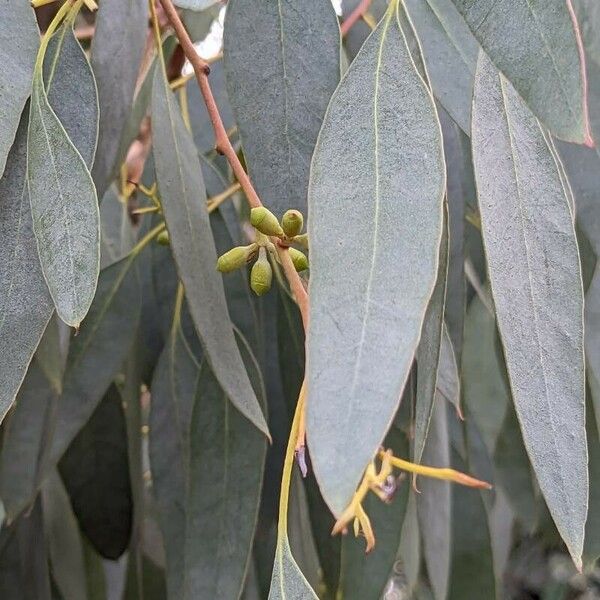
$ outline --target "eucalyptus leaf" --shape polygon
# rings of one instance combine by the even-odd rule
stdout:
[[[500,343],[497,332],[495,316],[477,295],[471,302],[466,316],[463,358],[461,377],[465,407],[475,420],[481,432],[488,451],[493,454],[511,400],[509,386],[503,373]],[[491,299],[486,291],[487,302],[491,304]]]
[[[298,566],[292,554],[288,538],[286,534],[283,539],[278,543],[275,556],[275,561],[268,600],[317,600],[318,598]]]
[[[30,362],[53,312],[53,305],[44,280],[39,260],[33,231],[26,179],[26,157],[28,110],[23,113],[15,142],[8,156],[5,173],[0,180],[0,237],[3,242],[0,246],[0,285],[3,291],[0,295],[0,422],[4,419],[14,400],[25,376]]]
[[[460,600],[477,597],[496,599],[496,585],[488,518],[480,492],[456,484],[452,489],[452,560],[450,570],[450,583],[448,600]],[[453,452],[452,462],[460,471],[465,471],[467,467],[457,453]]]
[[[224,29],[224,55],[227,84],[250,176],[263,203],[279,217],[288,209],[293,208],[305,212],[311,158],[326,108],[340,76],[340,34],[337,19],[330,0],[277,1],[267,0],[233,0],[228,5]]]
[[[102,271],[98,285],[98,290],[87,319],[76,336],[71,340],[63,382],[63,392],[60,396],[52,447],[52,461],[56,464],[79,431],[91,416],[123,363],[135,338],[140,314],[140,288],[139,279],[133,264],[135,253],[131,255]]]
[[[571,0],[548,0],[544,2],[532,2],[528,0],[486,0],[475,2],[471,0],[452,0],[493,63],[508,79],[530,108],[558,138],[573,142],[592,144],[586,94],[585,67],[582,42]]]
[[[471,101],[479,46],[451,0],[406,0],[406,8],[413,22],[421,43],[433,92],[442,105],[465,133],[470,134],[470,123]]]
[[[45,535],[48,542],[48,547],[52,576],[64,600],[79,600],[87,597],[85,566],[79,528],[71,507],[68,494],[57,472],[46,481],[42,489],[42,502],[44,518]]]
[[[309,230],[311,254],[311,316],[308,337],[308,379],[307,434],[314,469],[324,498],[337,516],[349,502],[365,468],[379,447],[394,416],[417,346],[427,305],[434,289],[443,222],[442,205],[445,183],[445,171],[439,122],[430,92],[416,70],[399,23],[398,2],[394,2],[347,72],[330,103],[313,157],[309,195]]]
[[[419,522],[423,544],[423,553],[429,580],[436,600],[445,600],[448,592],[450,573],[452,534],[452,494],[450,483],[421,477],[417,484],[421,493],[416,496]],[[444,466],[450,464],[450,447],[447,421],[448,417],[448,407],[446,401],[438,395],[435,400],[431,424],[431,434],[427,440],[423,457],[423,462],[428,465]]]
[[[583,291],[578,250],[572,215],[557,164],[540,126],[511,86],[481,53],[476,77],[472,131],[473,155],[482,227],[491,284],[512,393],[528,453],[552,516],[576,564],[580,566],[588,495],[587,452],[585,429],[583,334]]]
[[[379,600],[383,594],[395,561],[408,502],[410,483],[406,479],[400,482],[390,504],[384,503],[372,493],[365,499],[364,508],[371,520],[376,537],[376,547],[370,555],[365,554],[363,541],[347,534],[342,543],[342,576],[338,593],[346,600]],[[392,429],[386,439],[386,447],[391,447],[397,456],[406,456],[408,452],[408,445],[406,437],[396,429]]]
[[[62,125],[68,137],[83,159],[87,167],[91,169],[96,152],[99,116],[98,95],[94,75],[84,50],[76,38],[71,24],[66,21],[51,38],[44,56],[43,71],[43,79],[50,107]]]
[[[116,174],[118,155],[122,133],[131,112],[136,82],[146,39],[148,6],[144,0],[105,0],[101,3],[96,17],[91,56],[92,67],[97,81],[100,110],[100,121],[97,158],[91,172],[100,196],[103,196],[109,182]]]
[[[164,67],[155,74],[152,99],[154,136],[154,154],[157,178],[162,205],[179,274],[185,288],[191,315],[213,371],[232,403],[263,432],[268,435],[267,425],[236,344],[227,309],[223,285],[215,268],[217,257],[207,212],[205,191],[200,167],[192,140],[170,91]]]
[[[189,494],[185,546],[185,597],[191,600],[197,598],[235,598],[240,596],[248,566],[258,511],[266,446],[264,437],[230,403],[204,360],[201,367],[191,423],[191,439],[189,477]],[[221,507],[217,516],[214,511],[216,506]]]
[[[74,512],[81,529],[101,556],[114,560],[120,557],[128,546],[132,528],[132,493],[130,483],[126,426],[121,397],[114,383],[101,400],[90,418],[70,444],[59,464],[59,470],[70,498]]]
[[[50,105],[43,78],[42,65],[45,49],[42,44],[34,74],[27,145],[27,181],[33,218],[33,226],[43,273],[58,314],[64,322],[78,329],[89,309],[95,294],[99,272],[100,246],[99,214],[96,192],[89,170],[81,154],[70,139],[63,125]]]
[[[39,33],[35,13],[32,7],[26,2],[1,2],[0,7],[0,23],[2,23],[2,35],[0,35],[0,56],[10,57],[10,60],[3,60],[0,65],[0,118],[2,122],[0,129],[0,177],[4,172],[10,149],[15,139],[24,107],[31,92],[31,84],[39,42]]]
[[[413,455],[414,462],[420,463],[428,434],[436,391],[441,348],[448,267],[448,231],[447,210],[445,213],[443,235],[440,247],[440,253],[438,271],[435,287],[426,312],[417,353],[417,385],[415,405]]]

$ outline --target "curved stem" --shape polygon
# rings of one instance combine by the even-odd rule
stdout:
[[[360,20],[367,11],[370,5],[372,0],[361,0],[355,8],[342,23],[340,28],[342,36],[345,36],[355,24],[359,20]]]

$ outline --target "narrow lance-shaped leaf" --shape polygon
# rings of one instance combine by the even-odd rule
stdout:
[[[309,196],[309,228],[311,252],[311,317],[308,338],[308,380],[307,433],[313,466],[324,497],[333,512],[339,514],[348,503],[369,460],[374,456],[394,416],[417,346],[426,309],[435,284],[442,227],[442,205],[445,181],[445,171],[440,128],[431,94],[414,65],[399,21],[398,2],[392,2],[384,18],[366,42],[331,100],[313,158]]]
[[[493,63],[511,82],[530,108],[558,138],[573,142],[593,145],[587,108],[585,66],[582,42],[571,0],[547,0],[543,2],[533,2],[529,0],[452,0]]]
[[[207,361],[202,362],[191,423],[189,480],[185,548],[185,598],[236,598],[241,594],[250,557],[259,505],[266,446],[264,436],[231,405],[209,368]],[[219,513],[214,513],[218,505]]]
[[[89,171],[81,154],[70,139],[64,127],[49,103],[44,81],[42,65],[49,39],[45,37],[39,51],[34,75],[29,124],[27,162],[28,182],[33,223],[42,270],[58,314],[69,326],[78,327],[88,311],[95,293],[99,271],[100,241],[98,204],[94,185]],[[73,78],[77,77],[77,73],[70,73]]]
[[[186,128],[170,89],[163,63],[155,74],[152,93],[153,132],[155,165],[160,197],[180,278],[184,285],[191,315],[212,369],[224,391],[236,407],[262,431],[268,435],[267,425],[236,344],[227,308],[222,280],[215,267],[217,258],[206,206],[206,196],[200,165],[190,133]]]
[[[121,137],[132,108],[133,98],[138,72],[146,38],[148,5],[144,0],[104,0],[100,5],[95,24],[95,31],[92,44],[91,60],[98,87],[100,110],[100,121],[97,157],[92,170],[92,175],[101,198],[116,170]]]
[[[427,66],[433,93],[459,126],[469,135],[470,128],[471,99],[479,46],[451,0],[406,0],[406,6],[422,44],[424,60]]]
[[[580,567],[588,497],[587,451],[586,447],[583,336],[583,291],[578,250],[571,211],[556,161],[545,139],[540,125],[511,86],[482,53],[479,60],[475,86],[472,131],[473,155],[483,236],[500,334],[504,348],[510,384],[526,447],[551,514],[576,564]]]
[[[68,137],[90,169],[96,152],[99,113],[97,89],[93,73],[85,52],[76,38],[71,24],[66,22],[50,39],[43,63],[43,78],[49,103],[64,129]]]
[[[440,256],[436,284],[425,315],[419,347],[417,353],[417,381],[414,424],[414,462],[420,464],[428,433],[433,409],[438,377],[438,372],[442,339],[448,263],[448,227],[447,212],[446,210],[445,223],[442,240],[440,246]]]
[[[21,115],[31,91],[31,84],[36,56],[39,44],[39,33],[35,13],[29,2],[0,2],[0,23],[2,23],[2,33],[0,37],[0,55],[6,59],[0,62],[0,118],[2,122],[0,129],[0,177],[3,174],[9,152],[15,138],[20,121]]]
[[[422,476],[417,482],[421,494],[416,495],[419,521],[423,544],[423,553],[435,600],[445,600],[448,589],[450,570],[452,526],[451,486],[449,482],[433,480]],[[427,440],[423,457],[426,464],[445,466],[450,464],[450,447],[448,429],[449,410],[446,400],[438,395],[435,400],[431,422],[431,435]]]
[[[42,273],[33,232],[26,178],[27,129],[28,113],[25,109],[15,141],[7,160],[5,173],[0,180],[0,259],[0,286],[3,291],[0,295],[0,421],[2,421],[13,402],[24,378],[33,355],[53,311],[53,306]]]
[[[228,88],[251,178],[263,203],[279,217],[290,207],[305,211],[311,157],[328,103],[340,77],[340,34],[336,15],[330,0],[233,0],[228,4],[224,33],[224,57]]]

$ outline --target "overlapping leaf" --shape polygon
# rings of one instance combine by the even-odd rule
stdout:
[[[228,5],[224,35],[224,56],[228,88],[250,174],[263,203],[279,217],[290,207],[305,211],[310,161],[324,114],[340,75],[340,33],[334,10],[330,0],[306,0],[299,2],[260,0],[234,0]]]
[[[91,62],[98,85],[100,112],[100,121],[97,158],[92,169],[92,175],[98,190],[98,194],[101,198],[115,172],[121,137],[132,107],[133,97],[146,37],[147,3],[143,0],[105,0],[101,3],[96,19],[92,47]]]
[[[214,373],[232,403],[263,432],[268,434],[266,422],[252,387],[236,344],[227,309],[222,281],[215,267],[217,257],[206,207],[206,195],[199,163],[193,142],[172,96],[163,66],[154,76],[152,100],[154,136],[154,154],[157,178],[162,205],[170,235],[171,245],[180,278],[184,285],[192,317]]]
[[[82,153],[76,148],[50,104],[43,76],[42,66],[48,39],[39,50],[34,76],[29,123],[27,150],[27,176],[34,229],[43,273],[59,315],[69,326],[78,327],[88,311],[95,293],[99,271],[100,238],[98,206],[95,187]],[[80,78],[79,85],[89,85],[88,71],[78,70],[69,76]]]
[[[0,21],[2,25],[2,34],[0,38],[0,56],[11,58],[0,63],[0,118],[2,122],[0,129],[0,177],[3,174],[9,152],[14,140],[25,104],[30,93],[35,61],[39,43],[39,34],[34,10],[25,2],[3,2],[0,6]]]
[[[571,210],[556,161],[538,123],[511,86],[482,54],[479,61],[475,87],[472,132],[473,154],[483,235],[499,330],[503,342],[510,384],[526,447],[541,488],[554,520],[576,563],[580,565],[588,495],[587,454],[585,429],[583,335],[583,294],[578,251]]]
[[[548,0],[544,2],[532,2],[528,0],[485,0],[477,2],[470,0],[453,0],[455,5],[494,64],[510,81],[532,110],[557,137],[568,141],[591,144],[591,133],[585,93],[585,68],[582,43],[571,0]]]
[[[29,364],[53,311],[53,305],[45,283],[39,262],[32,224],[26,178],[27,127],[28,115],[27,109],[23,114],[15,142],[8,157],[5,173],[0,181],[0,236],[3,242],[0,246],[0,282],[3,292],[0,296],[0,422],[12,404],[24,378]]]
[[[430,92],[416,70],[399,23],[398,2],[394,2],[359,54],[332,98],[313,158],[309,196],[309,229],[311,252],[311,317],[308,338],[308,380],[307,433],[313,466],[325,500],[336,514],[342,511],[350,499],[364,469],[382,441],[395,413],[417,346],[426,309],[435,284],[442,227],[442,205],[445,183],[445,172],[439,124]]]

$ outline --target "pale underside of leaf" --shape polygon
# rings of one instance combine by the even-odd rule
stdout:
[[[53,311],[53,305],[45,284],[39,263],[32,225],[26,178],[26,154],[28,114],[26,109],[22,116],[21,123],[16,135],[15,142],[8,156],[5,173],[0,180],[0,235],[2,242],[0,249],[0,284],[2,291],[0,295],[0,423],[13,402],[35,351]]]
[[[58,314],[65,323],[77,328],[88,311],[95,293],[99,271],[100,248],[99,212],[95,188],[89,171],[81,155],[69,138],[63,126],[50,106],[39,66],[34,79],[28,135],[28,183],[34,228],[42,270]]]
[[[500,334],[504,348],[511,389],[527,450],[552,516],[576,564],[580,566],[588,493],[587,454],[585,430],[583,334],[583,291],[578,250],[571,210],[557,163],[538,123],[511,86],[482,53],[479,60],[475,89],[472,132],[474,162],[484,243]]]
[[[543,3],[530,0],[453,0],[475,36],[494,64],[510,81],[531,109],[557,137],[568,141],[592,145],[592,141],[587,106],[587,86],[584,57],[581,36],[570,0],[547,0]]]
[[[311,238],[311,316],[308,340],[308,368],[307,433],[313,466],[324,497],[334,513],[339,514],[348,503],[364,469],[382,441],[395,412],[418,344],[425,311],[435,284],[442,227],[442,209],[445,180],[445,171],[439,122],[429,90],[417,71],[400,25],[397,5],[392,5],[351,66],[330,104],[313,158],[309,196],[309,230]]]

